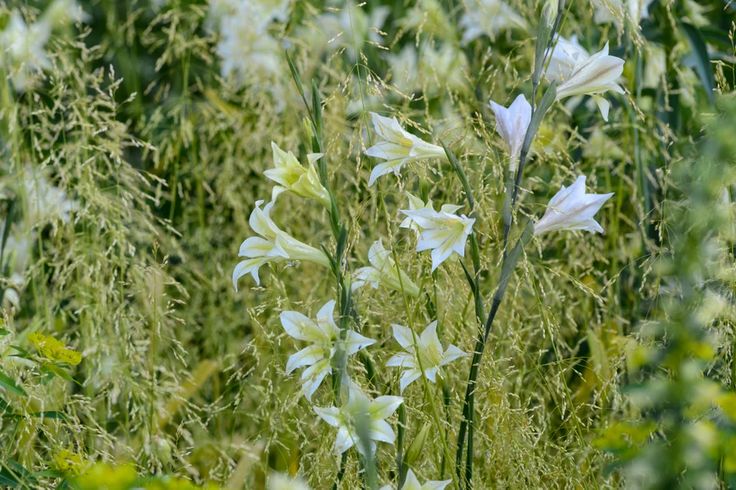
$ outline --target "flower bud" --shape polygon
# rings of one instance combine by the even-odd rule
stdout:
[[[425,423],[424,425],[416,436],[407,450],[405,456],[405,463],[410,466],[416,461],[421,454],[430,431],[431,427],[431,423]]]

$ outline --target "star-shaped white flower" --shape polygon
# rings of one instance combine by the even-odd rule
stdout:
[[[330,208],[330,197],[328,192],[321,183],[314,164],[324,155],[320,153],[312,153],[307,155],[308,162],[306,166],[302,166],[292,152],[286,152],[272,142],[272,147],[274,167],[264,171],[264,175],[271,180],[281,185],[275,187],[272,200],[283,191],[289,191],[301,197],[317,200],[326,208]]]
[[[356,423],[362,419],[367,421],[371,450],[375,452],[376,442],[382,442],[393,444],[395,440],[395,435],[389,423],[384,420],[392,415],[403,401],[403,397],[391,396],[380,396],[372,400],[355,384],[351,382],[347,402],[341,407],[314,407],[316,414],[330,425],[338,429],[334,447],[336,453],[341,454],[355,445],[362,451],[356,430]]]
[[[516,169],[527,130],[531,121],[532,111],[531,106],[526,99],[521,93],[508,108],[502,106],[491,100],[489,104],[495,115],[496,119],[496,130],[505,142],[508,149],[511,160],[511,171]]]
[[[365,155],[386,160],[374,167],[369,178],[369,186],[374,184],[378,178],[392,172],[398,176],[402,167],[407,163],[422,159],[435,158],[447,158],[442,147],[426,142],[403,129],[395,118],[388,118],[375,113],[371,113],[372,122],[376,133],[380,139],[377,143],[366,150]]]
[[[30,25],[26,24],[20,13],[13,11],[4,29],[0,34],[0,43],[3,47],[0,51],[0,61],[13,83],[15,89],[22,92],[30,88],[36,76],[51,67],[51,62],[45,51],[45,46],[51,34],[51,24],[47,21],[42,20]]]
[[[464,0],[465,12],[460,20],[460,26],[463,30],[462,45],[467,44],[477,38],[486,35],[492,40],[501,32],[517,28],[526,29],[527,23],[515,10],[506,3],[500,0]]]
[[[399,325],[392,325],[394,337],[405,351],[394,355],[388,360],[386,367],[399,367],[403,370],[400,380],[400,391],[403,392],[407,386],[424,375],[430,381],[434,383],[440,368],[460,358],[468,355],[454,345],[450,345],[444,350],[436,332],[437,321],[432,321],[419,336],[415,336],[410,328]]]
[[[400,226],[406,228],[415,224],[419,232],[419,238],[416,249],[418,251],[432,250],[432,272],[455,252],[463,258],[465,251],[465,246],[468,236],[472,233],[472,229],[475,219],[462,215],[455,214],[462,206],[447,204],[443,205],[439,211],[434,211],[429,201],[426,206],[417,209],[401,210],[411,221],[404,220]]]
[[[371,266],[363,267],[356,271],[354,280],[352,284],[352,290],[356,290],[366,284],[370,284],[375,289],[382,285],[397,291],[403,291],[412,296],[418,296],[420,292],[419,288],[408,276],[405,272],[398,268],[390,252],[384,248],[381,240],[378,240],[369,248],[368,259]]]
[[[546,76],[548,80],[557,82],[557,100],[576,95],[591,95],[598,107],[604,119],[608,120],[610,103],[600,95],[610,90],[616,93],[624,93],[623,89],[617,82],[623,72],[624,59],[608,55],[608,42],[601,51],[591,55],[573,38],[568,41],[561,37],[552,53]]]
[[[603,233],[603,229],[593,217],[606,201],[611,197],[614,193],[600,194],[585,194],[585,176],[579,176],[570,187],[562,187],[558,193],[551,199],[544,215],[534,226],[534,234],[539,235],[546,232],[560,230],[581,230],[599,233]]]
[[[421,484],[413,471],[409,468],[404,483],[399,490],[444,490],[453,480],[433,481],[429,480],[422,484]],[[379,490],[391,490],[394,488],[389,485],[385,485]]]
[[[288,374],[299,368],[306,367],[301,376],[302,390],[306,398],[311,401],[312,396],[327,375],[332,373],[331,361],[337,349],[340,337],[340,330],[334,319],[335,300],[330,300],[317,313],[315,321],[296,311],[283,311],[280,316],[282,325],[288,335],[293,338],[312,344],[290,356],[285,367]],[[347,334],[345,342],[345,351],[348,357],[376,342],[350,330]]]
[[[270,262],[280,262],[288,260],[304,260],[330,267],[329,259],[325,253],[294,238],[282,230],[275,224],[270,216],[270,212],[273,206],[273,202],[268,203],[261,209],[263,201],[259,199],[249,218],[249,226],[260,236],[247,238],[240,246],[239,256],[247,258],[237,264],[233,271],[232,277],[233,285],[237,292],[237,282],[242,276],[250,273],[257,284],[260,284],[258,271],[261,266]]]
[[[655,0],[592,0],[595,7],[595,12],[594,19],[597,24],[613,22],[620,28],[622,27],[625,19],[627,18],[635,24],[639,24],[641,20],[648,17],[648,11],[650,4]]]
[[[266,490],[310,490],[310,488],[304,480],[298,476],[293,478],[283,473],[274,472],[269,475]]]

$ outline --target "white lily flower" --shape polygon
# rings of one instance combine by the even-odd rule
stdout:
[[[286,374],[292,373],[295,369],[306,367],[301,376],[303,394],[309,400],[327,375],[332,372],[331,362],[340,341],[340,330],[334,319],[335,300],[330,300],[318,311],[315,321],[296,311],[285,311],[281,313],[280,318],[283,327],[287,334],[295,339],[311,343],[309,346],[290,356],[286,366]],[[347,356],[353,355],[359,351],[375,343],[375,341],[367,338],[350,329],[347,333],[344,348]]]
[[[261,209],[264,200],[258,200],[249,218],[249,226],[260,236],[247,238],[240,246],[239,256],[247,258],[237,264],[232,275],[233,286],[237,292],[237,281],[244,275],[250,273],[257,284],[260,284],[258,272],[261,266],[270,262],[280,262],[288,260],[303,260],[330,267],[328,256],[323,252],[294,238],[279,228],[270,217],[270,212],[274,202],[269,202]]]
[[[368,259],[371,266],[363,267],[356,271],[354,280],[352,284],[352,290],[354,291],[366,284],[370,284],[376,290],[380,284],[398,291],[403,291],[410,295],[415,297],[419,295],[420,291],[417,285],[410,279],[406,273],[398,268],[390,252],[384,248],[381,239],[372,244],[369,250]]]
[[[460,26],[463,30],[462,44],[467,44],[480,36],[487,35],[492,41],[500,32],[516,28],[527,29],[527,22],[515,10],[506,3],[500,0],[465,0],[465,12],[460,21]]]
[[[43,20],[30,25],[26,24],[20,13],[13,11],[4,30],[0,34],[0,43],[2,47],[0,58],[2,65],[7,71],[15,89],[19,91],[24,91],[31,87],[35,77],[51,67],[51,63],[44,49],[51,34],[51,24]]]
[[[613,196],[613,193],[601,194],[585,194],[585,183],[586,177],[581,175],[576,180],[570,187],[561,187],[560,191],[551,199],[544,215],[534,226],[534,234],[539,235],[546,232],[560,230],[581,230],[599,233],[603,233],[603,229],[593,217],[606,201]]]
[[[274,199],[281,192],[288,190],[301,197],[314,199],[326,207],[330,208],[330,197],[328,192],[321,183],[314,163],[324,155],[320,153],[312,153],[307,155],[308,161],[306,167],[301,165],[293,153],[284,151],[272,141],[274,168],[265,170],[263,175],[281,185],[274,188]]]
[[[424,375],[430,381],[434,383],[440,368],[460,358],[469,355],[454,345],[450,345],[444,350],[436,332],[437,321],[432,321],[420,335],[416,336],[408,327],[392,324],[393,336],[405,351],[394,355],[386,363],[386,367],[399,367],[403,369],[400,380],[400,391],[403,392],[407,386]]]
[[[526,99],[521,93],[508,108],[502,106],[491,100],[489,104],[496,118],[496,130],[506,144],[511,158],[510,170],[513,171],[516,169],[528,127],[531,121],[532,111],[531,106]]]
[[[421,484],[413,471],[409,468],[404,483],[399,490],[444,490],[453,480],[433,481],[429,480],[422,484]],[[393,487],[389,485],[385,485],[379,490],[392,490]]]
[[[371,401],[355,384],[351,383],[349,390],[347,402],[341,407],[314,408],[317,415],[330,425],[338,429],[334,447],[336,453],[341,454],[356,444],[361,452],[356,429],[356,422],[362,418],[368,419],[369,427],[369,435],[371,442],[371,450],[375,452],[376,441],[393,444],[395,440],[395,435],[389,423],[384,420],[392,415],[403,401],[403,397],[391,396],[380,396]]]
[[[595,7],[594,21],[599,24],[606,23],[615,23],[620,29],[623,25],[625,18],[638,25],[642,19],[648,18],[648,11],[650,4],[655,0],[592,0]]]
[[[435,158],[447,158],[442,147],[426,142],[403,129],[395,118],[390,118],[371,112],[372,123],[380,141],[366,150],[365,155],[385,160],[386,161],[377,165],[372,170],[369,181],[369,187],[380,177],[392,172],[398,176],[402,167],[407,163],[422,159]]]
[[[472,230],[475,219],[462,215],[455,214],[462,206],[447,204],[443,205],[439,211],[434,210],[430,203],[418,209],[401,210],[412,222],[403,221],[401,227],[409,227],[412,223],[416,225],[419,231],[419,238],[416,249],[419,252],[432,249],[432,272],[454,253],[464,257],[466,241]]]
[[[608,114],[611,104],[600,95],[610,90],[617,93],[624,93],[623,89],[617,82],[623,72],[624,59],[608,55],[608,42],[600,52],[590,55],[574,38],[570,41],[560,38],[552,53],[546,76],[548,80],[557,82],[557,100],[578,95],[592,95],[604,119],[608,121]]]

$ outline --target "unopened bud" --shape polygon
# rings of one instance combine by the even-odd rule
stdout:
[[[420,455],[422,451],[431,428],[431,424],[426,423],[415,437],[412,443],[406,452],[405,461],[407,465],[411,465],[417,460]]]

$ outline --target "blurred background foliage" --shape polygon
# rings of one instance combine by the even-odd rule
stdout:
[[[304,475],[314,489],[334,481],[338,463],[331,452],[333,434],[318,421],[283,366],[293,346],[277,321],[281,309],[313,312],[335,293],[314,264],[284,265],[263,272],[264,287],[241,284],[241,293],[233,293],[230,276],[255,201],[270,196],[262,171],[271,166],[270,141],[303,156],[309,151],[305,108],[290,79],[284,51],[289,50],[304,81],[315,81],[324,102],[326,152],[341,211],[350,223],[349,260],[363,266],[370,243],[383,236],[413,278],[430,268],[406,234],[395,232],[404,189],[437,202],[460,201],[461,188],[448,167],[416,165],[399,180],[389,176],[369,191],[366,178],[373,163],[361,155],[370,140],[368,110],[397,116],[417,134],[443,141],[461,158],[478,199],[484,269],[498,271],[505,159],[486,103],[491,98],[507,105],[519,91],[529,94],[539,2],[509,1],[519,19],[498,30],[484,0],[290,1],[260,35],[237,29],[229,41],[222,28],[230,15],[226,1],[144,0],[87,0],[83,2],[35,1],[0,2],[0,26],[8,32],[18,14],[28,26],[51,18],[43,72],[24,85],[6,52],[0,89],[3,326],[0,332],[0,484],[28,488],[93,488],[96,480],[115,488],[185,488],[183,481],[233,488],[263,488],[270,471]],[[522,212],[537,216],[558,187],[582,172],[596,191],[617,193],[601,218],[606,235],[547,235],[527,255],[491,338],[478,389],[477,488],[736,487],[736,414],[733,301],[734,278],[735,40],[736,6],[726,1],[654,0],[639,27],[629,19],[599,24],[588,1],[570,0],[560,33],[595,52],[608,42],[612,53],[626,60],[623,84],[628,93],[613,100],[610,120],[605,124],[586,98],[555,105],[540,129],[522,198]],[[417,324],[439,319],[444,338],[470,352],[474,336],[472,300],[458,263],[436,272],[414,307]],[[384,365],[394,347],[385,331],[406,314],[400,296],[383,290],[364,290],[358,301],[364,335],[385,340],[367,354],[376,366]],[[315,245],[331,240],[325,213],[288,195],[280,198],[274,220],[296,237]],[[432,419],[423,395],[407,392],[407,440],[411,442]],[[438,438],[429,437],[414,467],[418,474],[438,475],[441,449]],[[466,368],[449,375],[449,432],[456,429]],[[392,452],[382,447],[377,455],[382,482],[393,477]],[[343,488],[359,486],[358,458],[349,458]],[[396,379],[381,371],[374,385],[396,391]]]

